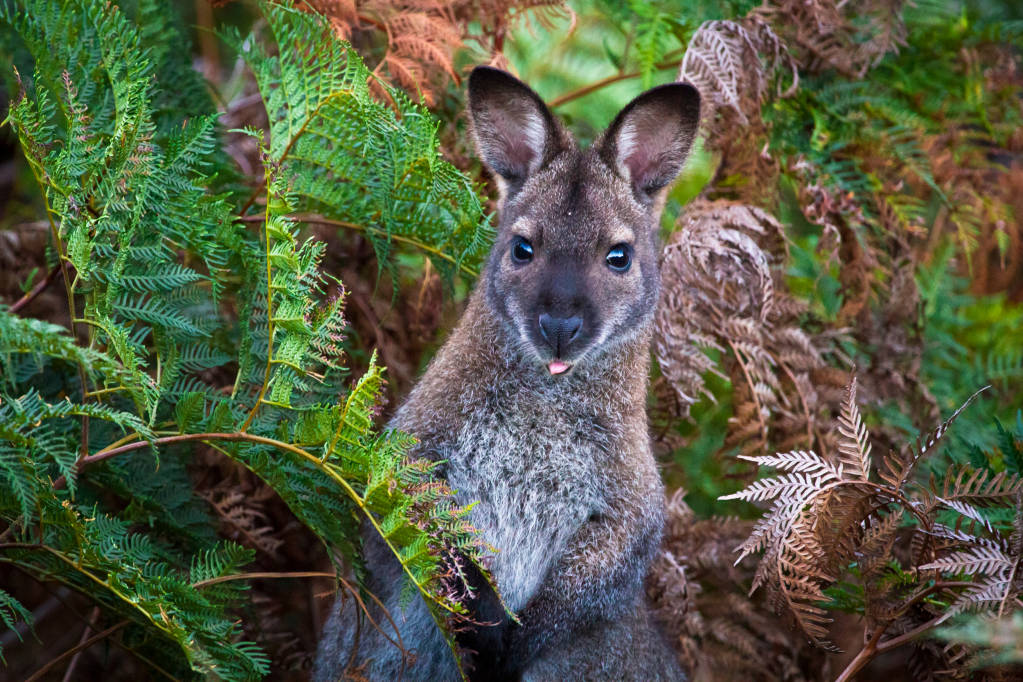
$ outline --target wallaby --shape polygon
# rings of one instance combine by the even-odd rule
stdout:
[[[535,92],[508,73],[478,66],[468,79],[469,119],[477,151],[499,186],[499,228],[488,262],[461,320],[389,425],[419,437],[416,455],[444,461],[441,471],[461,504],[477,501],[470,519],[497,550],[490,569],[505,603],[520,622],[509,619],[491,590],[480,589],[472,606],[482,626],[458,634],[470,679],[685,679],[673,655],[652,624],[642,596],[642,581],[659,544],[663,522],[663,488],[650,448],[646,411],[651,325],[659,290],[658,223],[668,185],[681,170],[697,131],[700,98],[693,86],[677,83],[657,87],[632,100],[591,148],[581,151]],[[400,568],[373,533],[365,534],[369,589],[387,606],[414,661],[406,667],[399,650],[376,627],[357,627],[354,604],[335,608],[320,643],[314,680],[337,679],[351,662],[369,680],[454,680],[459,678],[453,655],[420,599],[400,608]]]

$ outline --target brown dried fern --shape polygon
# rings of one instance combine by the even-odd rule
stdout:
[[[806,450],[743,458],[780,472],[723,498],[771,503],[768,511],[737,549],[740,561],[752,553],[763,551],[751,588],[766,587],[769,603],[792,620],[816,645],[830,650],[827,588],[844,579],[860,585],[867,622],[863,648],[839,679],[846,680],[876,654],[904,644],[965,609],[1002,614],[1023,604],[1023,510],[1023,480],[1014,475],[962,469],[945,477],[940,491],[934,481],[928,486],[915,481],[916,466],[933,452],[958,415],[978,396],[976,392],[956,412],[898,457],[888,456],[875,479],[870,460],[871,442],[858,407],[855,379],[850,385],[839,417],[836,453],[831,459]],[[1004,533],[979,510],[986,505],[1017,509],[1012,534]],[[961,668],[969,653],[944,651],[944,662]],[[961,521],[952,528],[937,522],[937,513],[958,515]],[[907,533],[912,536],[909,555],[899,549],[897,538]],[[945,610],[926,597],[939,594],[953,604]]]
[[[689,43],[681,65],[678,80],[693,84],[700,92],[706,114],[703,119],[710,141],[715,142],[726,125],[738,123],[743,128],[760,119],[760,109],[772,80],[779,80],[781,71],[791,74],[791,85],[783,95],[793,92],[798,85],[798,70],[784,45],[768,24],[752,15],[740,21],[721,20],[705,22],[697,29]]]
[[[904,42],[905,28],[901,18],[902,0],[874,0],[854,4],[837,0],[771,0],[758,9],[761,16],[772,20],[786,43],[797,53],[800,65],[809,72],[830,68],[852,77],[862,77],[887,54]]]
[[[274,528],[264,509],[264,503],[273,496],[270,488],[257,488],[255,497],[229,488],[222,489],[217,488],[202,494],[221,520],[223,534],[245,546],[258,550],[274,560],[278,559],[279,551],[285,541],[278,536],[278,529]]]
[[[688,416],[690,407],[702,397],[711,397],[704,381],[709,372],[733,382],[735,407],[727,445],[738,445],[745,454],[764,452],[770,443],[784,447],[811,447],[819,438],[820,424],[830,422],[830,401],[821,398],[817,376],[828,376],[829,362],[839,362],[835,341],[839,335],[810,335],[799,326],[806,311],[778,287],[783,278],[778,265],[784,259],[785,243],[781,225],[768,212],[751,205],[719,200],[698,199],[689,205],[678,229],[664,249],[662,261],[662,296],[655,320],[654,352],[664,377],[675,391],[674,409],[676,416]],[[723,356],[724,360],[715,362],[711,355]]]
[[[822,653],[806,648],[802,634],[777,627],[777,621],[758,599],[747,597],[746,591],[753,572],[752,561],[733,564],[731,547],[750,532],[751,522],[732,518],[699,519],[684,501],[684,491],[676,491],[668,501],[666,532],[662,549],[647,579],[647,592],[666,631],[672,640],[686,668],[695,680],[725,680],[740,679],[758,682],[808,682],[818,679],[824,664]]]
[[[422,95],[428,105],[433,105],[449,81],[459,82],[459,75],[455,67],[455,54],[470,42],[493,62],[501,61],[504,38],[515,21],[527,11],[558,12],[563,9],[564,0],[400,0],[308,0],[308,8],[325,15],[341,38],[357,43],[364,53],[373,53],[374,37],[384,36],[386,46],[374,70],[375,75],[404,89],[414,97]]]

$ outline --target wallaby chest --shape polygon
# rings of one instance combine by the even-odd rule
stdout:
[[[614,427],[592,405],[575,397],[534,390],[527,386],[515,385],[487,393],[466,418],[446,454],[448,483],[456,490],[461,504],[476,501],[471,519],[493,546],[500,549],[491,567],[509,607],[516,610],[528,602],[549,569],[578,528],[604,507],[603,480],[610,459]]]

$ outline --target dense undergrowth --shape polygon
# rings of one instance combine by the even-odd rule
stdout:
[[[4,676],[303,677],[334,590],[362,600],[357,528],[367,523],[383,536],[406,569],[408,599],[426,599],[441,628],[464,619],[460,585],[439,557],[453,546],[480,560],[488,551],[428,466],[404,458],[410,437],[380,427],[442,338],[480,269],[491,238],[488,200],[464,133],[460,77],[476,62],[514,68],[588,141],[640,88],[679,77],[698,85],[705,101],[701,149],[668,200],[650,404],[652,434],[671,492],[668,536],[647,587],[685,664],[705,679],[844,680],[861,671],[895,680],[1018,674],[1023,550],[1023,230],[1017,216],[1023,207],[1023,13],[1011,3],[788,2],[393,2],[283,4],[198,2],[188,17],[151,0],[0,0],[0,34],[6,118],[0,133],[0,611]]]

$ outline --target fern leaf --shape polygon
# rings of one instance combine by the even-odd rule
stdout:
[[[987,468],[974,469],[963,467],[957,471],[951,468],[945,479],[941,501],[947,504],[954,502],[969,502],[983,506],[1010,498],[1014,498],[1023,491],[1023,479],[1017,474],[1010,474],[1006,470],[993,475]]]
[[[871,448],[866,428],[862,421],[856,401],[857,382],[855,376],[849,387],[846,399],[842,407],[842,411],[838,421],[838,457],[845,469],[854,476],[862,480],[868,480],[871,468],[870,455]]]
[[[835,478],[840,478],[839,471],[829,462],[812,451],[792,451],[785,453],[779,453],[772,455],[754,456],[738,455],[739,459],[755,462],[760,466],[768,466],[784,471],[823,474],[827,474]]]
[[[900,457],[887,456],[884,461],[885,465],[880,472],[881,477],[897,490],[903,486],[919,460],[923,457],[931,453],[947,432],[950,427],[959,416],[987,387],[979,390],[972,395],[947,419],[931,432],[918,438],[913,447]]]
[[[733,494],[718,498],[724,500],[736,499],[748,501],[760,501],[778,498],[794,498],[801,493],[814,492],[818,491],[824,483],[837,479],[835,475],[827,471],[815,475],[795,473],[756,481],[746,488]]]
[[[964,573],[972,575],[978,573],[996,575],[1002,575],[1015,565],[1015,561],[1001,551],[992,547],[979,546],[964,551],[956,552],[921,566],[919,570],[936,570],[951,574]]]
[[[25,608],[21,603],[7,592],[0,588],[0,619],[8,629],[16,633],[19,641],[22,641],[22,635],[16,630],[17,621],[20,620],[31,626],[33,622],[33,618],[32,613]],[[6,661],[3,656],[3,650],[0,646],[0,662],[6,665]]]
[[[398,116],[372,97],[368,84],[371,76],[358,54],[337,37],[323,18],[281,4],[267,3],[261,5],[276,46],[269,51],[257,41],[243,41],[238,35],[228,36],[253,69],[271,122],[268,156],[291,180],[296,210],[315,211],[360,230],[374,246],[382,267],[392,267],[391,253],[397,241],[419,247],[448,280],[460,273],[477,274],[493,235],[471,182],[441,158],[437,150],[436,125],[425,110],[411,103],[400,91],[387,89],[398,111]]]

